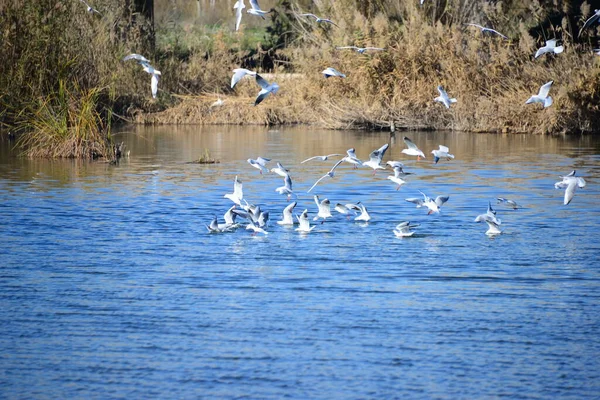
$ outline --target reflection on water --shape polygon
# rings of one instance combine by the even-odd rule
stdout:
[[[518,135],[474,135],[450,132],[406,132],[429,157],[422,162],[403,155],[402,131],[390,138],[388,133],[324,131],[304,128],[225,127],[129,127],[120,136],[132,154],[118,165],[72,161],[28,160],[16,157],[8,142],[0,142],[0,219],[1,223],[0,272],[0,383],[6,397],[135,397],[366,398],[595,397],[599,391],[599,278],[598,255],[600,140],[593,137],[562,138]],[[261,175],[246,162],[247,158],[268,157],[290,168],[298,198],[297,213],[307,208],[312,218],[317,208],[306,190],[336,161],[299,163],[310,156],[343,152],[353,146],[361,159],[387,141],[391,144],[385,158],[403,161],[412,174],[399,192],[386,177],[389,173],[340,166],[334,178],[322,181],[314,192],[334,203],[364,202],[374,220],[359,225],[338,215],[305,236],[275,223],[287,201],[275,192],[282,179],[274,174]],[[205,226],[215,214],[221,219],[230,204],[222,195],[232,192],[235,175],[243,181],[245,197],[271,212],[270,234],[263,238],[242,229],[231,234],[209,235]],[[515,211],[496,205],[504,234],[490,240],[484,233],[488,226],[472,222],[498,196],[514,199],[525,208]],[[574,168],[588,183],[567,207],[562,205],[563,191],[553,189],[554,182]],[[430,215],[403,199],[418,196],[418,189],[432,196],[451,195],[440,215]],[[397,239],[391,231],[403,219],[420,224],[413,238]],[[440,144],[447,145],[456,158],[433,166],[429,152]],[[189,164],[207,150],[222,162],[212,165]]]

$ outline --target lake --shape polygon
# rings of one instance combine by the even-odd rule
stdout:
[[[597,398],[600,394],[600,200],[600,137],[562,137],[472,134],[451,132],[388,132],[324,131],[310,128],[133,126],[118,135],[132,153],[115,166],[99,162],[29,160],[16,157],[10,142],[0,143],[0,394],[6,398],[246,398],[256,399],[409,398]],[[274,191],[284,179],[272,173],[262,175],[245,161],[260,156],[279,161],[291,171],[298,203],[295,213],[308,209],[311,220],[318,210],[308,189],[336,160],[300,162],[311,156],[343,152],[352,146],[361,160],[385,143],[391,144],[383,160],[402,160],[410,174],[399,191],[386,177],[392,172],[342,165],[313,191],[333,204],[362,201],[372,216],[370,223],[358,223],[336,214],[307,235],[276,223],[288,201]],[[220,222],[232,202],[222,196],[232,192],[235,175],[242,179],[245,199],[270,212],[269,235],[255,235],[242,228],[230,233],[209,234],[206,226],[216,214]],[[588,182],[568,206],[563,205],[564,192],[553,185],[574,169]],[[432,197],[450,195],[439,214],[431,214],[404,199],[420,196],[419,190]],[[487,225],[473,220],[486,211],[489,200],[497,212],[503,234],[486,236]],[[405,133],[428,157],[420,161],[401,153]],[[396,238],[392,229],[403,220],[417,224],[413,238]],[[433,164],[430,150],[446,144],[456,159]],[[209,165],[192,164],[207,149],[221,163]],[[511,198],[523,207],[515,210],[497,203],[496,197]]]

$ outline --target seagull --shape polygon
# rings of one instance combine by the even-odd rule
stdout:
[[[437,164],[439,160],[443,158],[449,161],[450,159],[454,159],[454,155],[450,154],[449,153],[449,148],[445,146],[441,145],[439,145],[439,149],[437,150],[432,150],[431,152],[434,156],[434,163]]]
[[[209,108],[211,109],[217,107],[221,107],[225,102],[225,100],[223,100],[220,98],[219,97],[216,101],[211,104]]]
[[[241,206],[241,202],[243,199],[243,190],[242,181],[238,180],[238,178],[236,175],[234,182],[234,190],[232,194],[225,194],[224,197],[229,199],[239,206]]]
[[[356,205],[358,206],[358,208],[361,212],[361,214],[355,218],[355,221],[362,221],[367,222],[371,220],[371,218],[368,212],[366,207],[360,202],[359,201]]]
[[[467,23],[466,25],[472,26],[476,27],[480,29],[482,33],[489,32],[496,34],[500,36],[505,39],[508,39],[508,37],[493,29],[489,28],[473,23]]]
[[[282,220],[278,221],[277,220],[277,224],[282,225],[294,225],[294,221],[292,211],[293,213],[293,210],[297,204],[297,202],[293,202],[284,208]]]
[[[100,16],[102,15],[98,10],[90,6],[86,1],[82,0],[79,1],[81,2],[87,7],[87,11],[91,14],[96,13]]]
[[[365,47],[363,48],[355,46],[343,46],[339,47],[336,47],[336,49],[353,49],[357,51],[358,53],[363,54],[367,51],[371,51],[369,50],[376,51],[382,51],[386,50],[384,48],[372,47]]]
[[[257,72],[242,68],[235,68],[237,69],[233,69],[234,75],[232,76],[231,83],[231,88],[233,89],[236,84],[246,75],[250,75],[253,76],[257,75]]]
[[[206,225],[207,230],[208,228],[209,233],[221,233],[230,230],[229,228],[224,225],[218,224],[218,220],[216,216],[211,220],[210,225]]]
[[[599,21],[600,17],[600,9],[595,9],[594,12],[594,14],[587,20],[586,21],[580,30],[578,34],[578,38],[581,35],[582,31],[590,26],[595,22]]]
[[[428,214],[439,213],[441,208],[444,203],[448,201],[449,196],[437,196],[435,201],[423,193],[424,192],[418,191],[423,195],[423,199],[415,198],[410,198],[405,200],[411,202],[417,205],[417,208],[424,206],[428,208],[429,210]]]
[[[486,214],[482,214],[477,216],[474,222],[489,221],[493,222],[497,226],[501,225],[501,220],[496,218],[496,211],[492,209],[491,204],[492,203],[488,202],[488,208]]]
[[[255,106],[259,104],[271,93],[276,94],[279,89],[279,85],[276,83],[271,83],[271,84],[259,75],[255,74],[256,81],[262,88],[257,97],[254,104]]]
[[[329,155],[319,156],[314,156],[307,159],[301,162],[301,164],[305,163],[314,159],[318,159],[322,161],[324,161],[328,160],[328,158],[336,156],[342,156],[342,154],[327,154]]]
[[[259,5],[257,0],[249,0],[250,2],[251,9],[247,10],[247,14],[248,13],[252,15],[260,16],[261,18],[265,19],[265,15],[271,12],[271,11],[266,12],[261,9]]]
[[[446,106],[445,107],[449,109],[451,104],[456,102],[458,101],[454,98],[449,98],[448,94],[446,92],[440,84],[437,88],[438,91],[440,95],[433,100],[442,103]]]
[[[364,162],[363,165],[371,167],[373,170],[373,174],[375,174],[377,170],[382,169],[386,169],[380,165],[383,157],[385,153],[389,146],[387,143],[378,149],[371,152],[369,157],[369,161]]]
[[[296,217],[299,223],[299,227],[295,230],[304,233],[308,233],[313,230],[315,226],[310,227],[310,222],[308,216],[308,211],[306,208],[301,215]]]
[[[285,178],[288,174],[289,176],[289,170],[288,170],[285,168],[283,166],[280,162],[277,162],[277,167],[271,169],[270,172],[272,172],[277,174],[280,176]]]
[[[318,207],[318,212],[317,216],[312,219],[316,221],[320,218],[324,218],[322,219],[325,220],[330,217],[332,217],[330,210],[330,201],[327,199],[320,201],[318,195],[314,195],[314,200]]]
[[[275,191],[282,195],[286,193],[288,200],[290,200],[292,195],[296,196],[295,195],[292,189],[292,182],[291,178],[289,174],[284,175],[284,186],[279,187],[275,189]]]
[[[123,58],[122,61],[127,61],[133,59],[139,62],[140,64],[145,63],[150,63],[150,61],[148,59],[141,55],[135,53],[131,53]]]
[[[339,28],[339,26],[329,19],[321,18],[311,13],[306,13],[302,14],[299,14],[299,16],[306,17],[311,17],[315,18],[315,22],[317,23],[321,23],[322,22],[331,24]]]
[[[525,104],[538,103],[542,103],[544,108],[546,108],[553,104],[553,98],[548,95],[549,91],[554,81],[549,81],[540,87],[539,91],[537,95],[533,95],[527,100]]]
[[[556,46],[557,41],[556,39],[552,39],[545,42],[545,46],[542,47],[537,50],[533,58],[537,58],[542,55],[546,53],[552,52],[556,54],[560,54],[564,51],[564,47],[562,46]]]
[[[503,203],[508,206],[514,209],[520,208],[520,206],[514,201],[509,199],[503,198],[497,198],[498,202],[498,204]]]
[[[341,214],[346,215],[348,219],[349,217],[350,219],[350,214],[356,215],[355,211],[346,205],[340,204],[342,203],[337,203],[334,208],[334,210]]]
[[[259,156],[256,160],[252,159],[248,159],[247,162],[255,168],[259,170],[262,175],[263,173],[264,172],[268,172],[268,170],[266,167],[266,163],[270,161],[271,160],[266,158],[260,157]]]
[[[227,226],[233,228],[237,228],[239,225],[235,223],[237,216],[238,215],[233,212],[236,206],[235,204],[224,214],[225,226]]]
[[[421,157],[426,158],[424,154],[408,137],[404,137],[403,140],[406,145],[407,145],[408,149],[403,149],[401,152],[408,155],[417,156],[417,161]]]
[[[404,165],[402,162],[398,161],[387,161],[386,164],[390,166],[392,169],[399,168],[400,172],[400,175],[404,176],[407,175],[414,174],[410,172],[405,172],[403,169]]]
[[[420,225],[416,224],[411,225],[409,221],[406,221],[401,223],[397,225],[393,231],[396,237],[402,238],[403,237],[409,237],[413,235],[415,231],[411,231],[411,228],[417,227]]]
[[[247,226],[246,225],[246,230],[252,230],[254,231],[253,236],[257,234],[258,233],[263,233],[264,235],[268,235],[268,232],[267,232],[262,228],[258,226],[252,221],[250,220]]]
[[[319,182],[327,177],[333,178],[335,174],[334,175],[334,170],[346,159],[344,158],[340,160],[339,160],[328,172],[317,180],[311,187],[307,192],[308,193],[310,193],[312,190]]]
[[[246,8],[245,3],[244,5],[244,0],[237,0],[233,8],[236,9],[236,26],[235,30],[238,31],[241,22],[243,9]],[[233,83],[232,86],[233,88]]]
[[[387,178],[398,185],[396,189],[397,190],[399,190],[403,184],[407,183],[400,177],[402,173],[402,167],[398,166],[397,166],[393,168],[394,170],[394,176],[388,176]]]
[[[593,49],[593,50],[595,53],[595,55],[599,55],[600,57],[600,49]]]
[[[493,220],[489,219],[483,219],[479,221],[475,221],[478,222],[482,221],[486,222],[488,226],[488,230],[484,233],[489,236],[493,236],[503,233],[500,229],[498,224],[496,224]]]
[[[353,165],[356,170],[358,167],[363,165],[362,161],[357,158],[355,152],[355,150],[356,149],[352,148],[347,150],[347,156],[341,160],[349,163]]]
[[[266,227],[268,225],[269,217],[269,212],[267,211],[261,211],[259,215],[257,220],[258,224],[259,227],[262,228]]]
[[[587,185],[583,178],[574,176],[576,172],[574,169],[571,173],[563,177],[561,182],[558,182],[554,185],[556,189],[566,189],[564,199],[564,205],[568,205],[570,203],[574,196],[576,188],[583,188]]]
[[[161,74],[161,72],[157,70],[152,66],[148,63],[142,62],[141,65],[143,66],[143,70],[149,74],[151,75],[151,89],[152,97],[156,99],[158,89],[158,85],[159,77]]]
[[[322,71],[322,73],[325,78],[333,77],[337,77],[346,78],[346,75],[342,73],[331,67],[329,67]]]

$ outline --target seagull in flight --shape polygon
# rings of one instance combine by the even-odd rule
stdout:
[[[265,15],[271,12],[272,10],[267,12],[263,11],[260,7],[257,0],[249,0],[250,2],[251,9],[247,10],[247,14],[248,13],[252,15],[258,16],[264,19],[265,19]]]
[[[269,235],[267,234],[269,233],[262,228],[258,226],[251,220],[249,220],[249,222],[247,226],[246,225],[246,230],[253,230],[253,234],[252,235],[254,236],[259,233],[261,233],[265,235]]]
[[[356,221],[360,221],[369,222],[371,219],[366,207],[360,202],[359,201],[356,205],[361,213],[361,214],[354,219]]]
[[[456,102],[458,101],[454,98],[449,98],[448,94],[446,92],[440,84],[437,88],[437,89],[440,95],[434,99],[434,101],[443,103],[445,107],[449,109],[451,104]]]
[[[279,187],[274,190],[277,192],[283,195],[283,194],[287,195],[287,199],[290,200],[292,195],[297,197],[294,193],[292,189],[292,183],[291,176],[287,173],[284,177],[284,186]]]
[[[328,172],[317,180],[311,187],[307,192],[308,193],[309,193],[324,179],[328,177],[333,178],[335,174],[334,172],[337,167],[346,159],[344,158],[340,160],[339,160]]]
[[[373,170],[373,174],[375,174],[377,170],[382,169],[386,169],[380,165],[383,157],[385,153],[389,146],[387,143],[378,149],[371,152],[369,157],[369,161],[364,162],[363,165],[371,167]]]
[[[482,214],[477,216],[475,220],[475,222],[487,221],[491,221],[498,226],[501,225],[501,220],[496,217],[496,212],[492,207],[490,202],[488,202],[488,208],[486,214]]]
[[[256,76],[257,72],[242,68],[237,68],[233,70],[234,74],[232,77],[231,82],[231,88],[233,89],[238,82],[246,75]]]
[[[296,228],[296,231],[303,233],[308,233],[313,230],[316,226],[310,226],[310,222],[308,216],[308,211],[306,208],[300,216],[296,216],[300,227]]]
[[[141,64],[146,63],[150,63],[150,61],[142,55],[134,53],[131,53],[123,58],[122,61],[127,61],[132,59],[135,60]]]
[[[293,202],[284,208],[282,220],[278,221],[277,220],[277,224],[282,225],[294,225],[294,221],[292,211],[293,213],[293,210],[297,204],[297,202]]]
[[[466,25],[472,26],[476,27],[480,29],[482,33],[489,32],[496,34],[500,36],[505,39],[508,39],[508,37],[493,29],[482,26],[478,24],[472,23],[467,23]]]
[[[449,153],[449,148],[445,146],[441,145],[439,145],[439,149],[437,150],[432,150],[431,152],[434,156],[434,162],[436,165],[441,158],[445,159],[449,161],[450,159],[454,159],[454,155],[450,154]]]
[[[546,53],[552,52],[556,54],[560,54],[564,51],[564,47],[562,46],[556,46],[557,41],[556,39],[552,39],[545,42],[545,46],[542,47],[537,50],[533,58],[537,58],[542,55]]]
[[[336,49],[352,49],[354,50],[360,54],[365,54],[365,52],[370,51],[385,51],[385,49],[384,48],[372,47],[367,47],[347,46],[339,46],[341,47],[336,47]]]
[[[509,199],[503,198],[499,197],[501,198],[497,198],[498,202],[498,204],[500,204],[502,203],[509,207],[513,208],[513,210],[520,208],[522,208],[514,201]]]
[[[329,67],[322,71],[322,73],[325,78],[334,77],[346,78],[346,75],[331,67]]]
[[[327,199],[320,200],[318,195],[314,195],[314,200],[315,202],[318,207],[318,212],[317,216],[312,219],[316,221],[320,218],[323,218],[323,222],[328,218],[332,217],[331,212],[330,205],[330,201]]]
[[[149,60],[143,56],[138,54],[133,53],[126,56],[121,60],[126,61],[133,59],[137,61],[142,67],[144,71],[151,75],[151,91],[153,98],[156,98],[158,89],[159,76],[161,76],[161,72],[150,65]]]
[[[398,224],[393,231],[396,237],[402,238],[403,237],[409,237],[413,235],[414,233],[415,232],[410,229],[412,228],[420,226],[417,224],[412,224],[408,221],[406,221]]]
[[[393,161],[391,160],[386,162],[386,165],[389,165],[392,169],[399,168],[400,172],[400,175],[404,176],[409,175],[414,173],[411,172],[406,172],[403,170],[404,166],[404,165],[402,162],[398,161]]]
[[[544,108],[546,108],[553,104],[553,99],[549,95],[549,91],[554,81],[549,81],[540,87],[539,91],[537,95],[533,95],[527,100],[525,104],[538,103],[542,103]]]
[[[403,140],[405,144],[406,144],[408,148],[401,151],[402,153],[413,156],[417,156],[417,161],[421,157],[426,158],[424,154],[408,137],[404,137]]]
[[[580,30],[577,37],[581,36],[582,31],[585,29],[589,27],[600,19],[600,9],[595,9],[593,15],[587,20],[586,21]]]
[[[242,181],[238,179],[237,175],[234,181],[234,190],[232,194],[225,194],[224,197],[229,199],[232,201],[237,205],[241,206],[241,203],[243,199],[243,188]]]
[[[329,155],[319,156],[314,156],[304,160],[300,163],[302,164],[315,159],[320,159],[318,160],[324,161],[328,160],[328,158],[336,156],[342,156],[342,154],[327,154]]]
[[[417,198],[410,198],[405,201],[411,202],[417,205],[417,208],[424,206],[428,208],[429,210],[428,214],[439,213],[441,208],[444,203],[448,201],[449,196],[437,196],[435,200],[433,200],[422,192],[418,191],[423,195],[423,199]]]
[[[259,170],[262,175],[263,173],[264,172],[268,172],[268,170],[266,167],[266,163],[270,161],[270,159],[264,158],[259,156],[256,160],[254,159],[248,159],[247,161],[250,165]]]
[[[255,76],[257,84],[262,88],[257,97],[255,101],[254,106],[256,106],[262,102],[271,92],[274,96],[279,89],[279,85],[276,83],[270,83],[260,76],[261,75],[256,74]]]
[[[244,3],[244,0],[238,0],[234,5],[233,9],[236,9],[236,25],[235,30],[238,31],[241,22],[243,10],[246,7]]]
[[[394,170],[394,174],[392,177],[391,175],[386,178],[390,180],[398,185],[396,189],[396,191],[400,189],[402,185],[406,183],[401,177],[402,173],[402,167],[398,166],[396,166],[392,169]]]
[[[84,4],[87,8],[87,11],[91,14],[96,13],[100,16],[102,15],[98,10],[92,7],[84,0],[80,0],[80,2]]]
[[[339,28],[339,26],[329,19],[319,17],[314,14],[310,13],[304,13],[302,14],[298,14],[299,16],[304,17],[310,17],[314,18],[316,23],[328,23],[333,25]]]
[[[278,175],[285,178],[285,177],[289,175],[289,170],[284,167],[280,162],[277,162],[277,167],[271,169],[270,172],[276,173]]]
[[[568,205],[572,200],[574,196],[576,188],[583,188],[587,185],[583,178],[575,176],[576,172],[574,169],[572,172],[561,178],[564,180],[555,183],[555,189],[565,189],[564,201],[564,205]]]

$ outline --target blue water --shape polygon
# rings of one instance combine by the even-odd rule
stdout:
[[[597,234],[600,223],[600,140],[592,137],[565,138],[449,133],[407,133],[429,157],[424,163],[403,155],[402,132],[392,141],[387,133],[317,131],[310,129],[136,127],[121,135],[132,154],[119,164],[17,159],[6,141],[0,147],[0,398],[241,398],[265,399],[398,398],[598,398],[600,394],[600,245]],[[398,192],[383,172],[340,166],[334,179],[323,181],[314,192],[334,203],[363,201],[374,220],[365,225],[336,215],[306,236],[275,223],[288,201],[273,190],[284,183],[276,174],[261,175],[244,160],[261,156],[281,161],[291,172],[298,197],[297,214],[307,207],[312,218],[317,212],[312,197],[304,193],[334,162],[300,163],[304,158],[356,148],[361,159],[386,142],[392,143],[384,160],[402,160],[413,174]],[[244,228],[228,234],[208,234],[205,226],[215,214],[220,219],[231,203],[222,195],[232,192],[235,175],[243,181],[245,198],[271,212],[270,234],[253,236]],[[563,192],[552,185],[573,169],[588,182],[567,207],[562,204]],[[438,216],[403,200],[418,196],[418,189],[432,196],[451,195]],[[485,235],[488,226],[472,222],[478,214],[485,213],[488,201],[497,209],[504,233],[492,238]],[[432,165],[429,152],[439,144],[447,144],[457,159]],[[419,224],[414,237],[398,239],[391,230],[406,219]],[[222,162],[214,165],[187,164],[207,149]],[[494,204],[497,196],[514,199],[524,207],[516,211]]]

